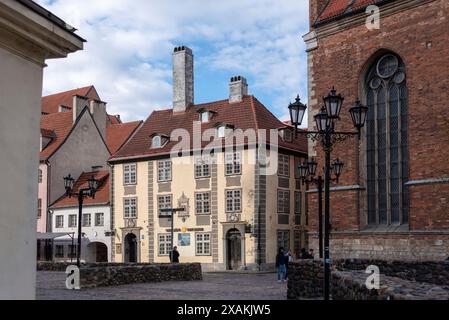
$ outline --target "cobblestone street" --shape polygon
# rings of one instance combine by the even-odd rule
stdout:
[[[61,272],[46,272],[42,271],[37,273],[37,300],[44,300],[157,300],[175,300],[180,299],[193,300],[286,300],[287,284],[276,282],[276,274],[204,273],[202,281],[189,281],[133,284],[128,285],[71,291],[65,288],[65,274]]]

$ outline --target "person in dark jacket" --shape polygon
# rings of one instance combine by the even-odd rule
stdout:
[[[293,257],[291,251],[289,250],[285,253],[286,263],[286,267],[285,280],[288,280],[289,267],[289,263],[293,261]]]
[[[287,259],[284,252],[284,248],[280,247],[278,253],[276,257],[276,264],[277,272],[278,282],[285,282],[286,268]]]
[[[170,258],[171,258],[171,262],[174,263],[179,263],[179,257],[180,255],[178,251],[177,250],[177,246],[174,246],[173,250],[172,250]]]

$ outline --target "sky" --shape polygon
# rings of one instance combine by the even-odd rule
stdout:
[[[308,0],[228,0],[224,1],[198,0],[37,0],[38,3],[78,29],[77,34],[87,40],[84,50],[70,55],[67,59],[47,60],[48,66],[44,72],[44,95],[90,85],[95,86],[102,100],[107,102],[109,114],[120,114],[123,121],[146,119],[153,110],[172,108],[172,53],[175,46],[184,45],[193,49],[195,69],[195,104],[227,99],[229,78],[240,74],[248,79],[249,93],[256,97],[277,116],[283,120],[288,120],[288,104],[299,94],[303,102],[307,102],[307,62],[304,43],[301,36],[308,32]]]

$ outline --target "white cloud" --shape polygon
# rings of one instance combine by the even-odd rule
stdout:
[[[250,90],[254,95],[261,91],[272,97],[272,101],[265,101],[272,110],[280,115],[285,114],[286,103],[298,93],[306,99],[306,59],[301,35],[308,30],[308,0],[231,0],[221,1],[199,0],[135,0],[131,1],[117,0],[37,0],[45,7],[81,31],[77,33],[88,40],[83,51],[70,55],[68,59],[49,61],[44,78],[44,94],[94,84],[103,100],[107,101],[109,113],[120,113],[125,120],[146,118],[153,109],[171,106],[171,53],[174,46],[180,44],[189,45],[195,50],[196,64],[211,71],[237,73],[253,78]],[[222,93],[216,99],[227,95]]]

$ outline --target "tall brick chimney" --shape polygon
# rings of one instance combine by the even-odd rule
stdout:
[[[243,96],[248,95],[248,86],[246,78],[245,78],[241,76],[235,76],[230,79],[229,90],[229,103],[241,102],[243,100]]]
[[[310,26],[313,26],[319,15],[325,8],[329,2],[331,0],[309,0],[309,10]]]
[[[194,103],[194,67],[193,54],[191,49],[185,46],[179,46],[174,49],[173,56],[173,112],[184,112],[188,106]]]

